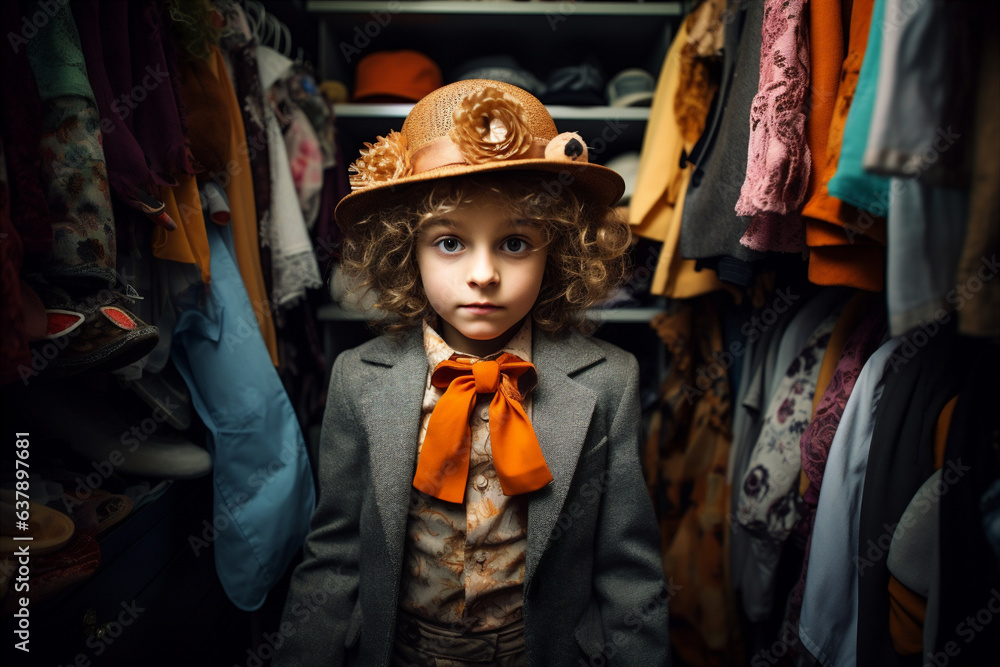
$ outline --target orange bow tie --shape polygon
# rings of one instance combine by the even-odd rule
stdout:
[[[493,460],[504,495],[514,495],[537,490],[551,481],[552,477],[530,422],[521,404],[521,396],[516,385],[523,375],[529,387],[534,384],[535,366],[505,352],[497,360],[483,361],[462,359],[441,361],[432,373],[431,381],[435,387],[446,389],[432,412],[412,485],[418,490],[445,501],[459,503],[464,499],[470,462],[471,429],[469,421],[477,393],[494,393],[489,407],[489,423]]]

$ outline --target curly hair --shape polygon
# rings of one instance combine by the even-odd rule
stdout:
[[[555,336],[565,335],[572,328],[587,329],[586,310],[605,300],[627,278],[627,252],[632,240],[629,226],[612,207],[590,205],[566,188],[556,197],[539,187],[540,175],[508,172],[443,179],[413,186],[392,196],[383,207],[347,230],[342,253],[342,268],[358,290],[372,290],[375,310],[386,316],[370,323],[386,333],[397,334],[418,324],[433,313],[422,286],[416,259],[416,240],[421,230],[432,221],[471,201],[478,194],[490,193],[517,218],[538,226],[547,250],[547,261],[541,289],[531,313],[534,325]]]

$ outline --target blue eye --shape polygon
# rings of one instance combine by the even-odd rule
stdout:
[[[503,242],[502,247],[505,251],[516,254],[524,253],[528,249],[528,245],[526,241],[520,238],[510,238]]]
[[[443,252],[447,254],[452,254],[457,252],[463,248],[462,244],[456,239],[452,237],[445,237],[435,242],[435,245]]]

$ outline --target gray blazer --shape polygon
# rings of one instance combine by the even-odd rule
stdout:
[[[638,397],[638,364],[633,356],[608,343],[576,334],[558,341],[535,331],[532,354],[539,382],[532,396],[532,423],[554,480],[529,498],[523,605],[528,665],[542,667],[600,664],[659,667],[669,664],[666,588],[663,578],[659,533],[639,464],[641,424]],[[319,452],[319,501],[304,549],[304,559],[294,572],[280,628],[274,665],[388,666],[393,645],[411,485],[416,463],[416,445],[428,365],[419,328],[398,339],[378,338],[340,355],[334,363]]]

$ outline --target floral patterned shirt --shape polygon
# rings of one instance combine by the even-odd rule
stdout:
[[[472,414],[470,466],[464,503],[450,503],[411,489],[407,529],[407,540],[401,584],[400,606],[403,610],[433,622],[469,632],[495,630],[522,618],[522,588],[527,540],[527,498],[523,496],[504,496],[491,456],[488,407],[493,394],[478,395]],[[428,364],[428,374],[422,409],[422,422],[417,445],[422,447],[430,415],[443,392],[431,385],[430,374],[439,362],[457,356],[472,357],[466,354],[458,355],[431,326],[424,323],[423,335]],[[531,327],[529,319],[501,352],[484,358],[488,360],[506,351],[526,361],[531,361]],[[522,404],[530,419],[530,396],[526,396]]]

